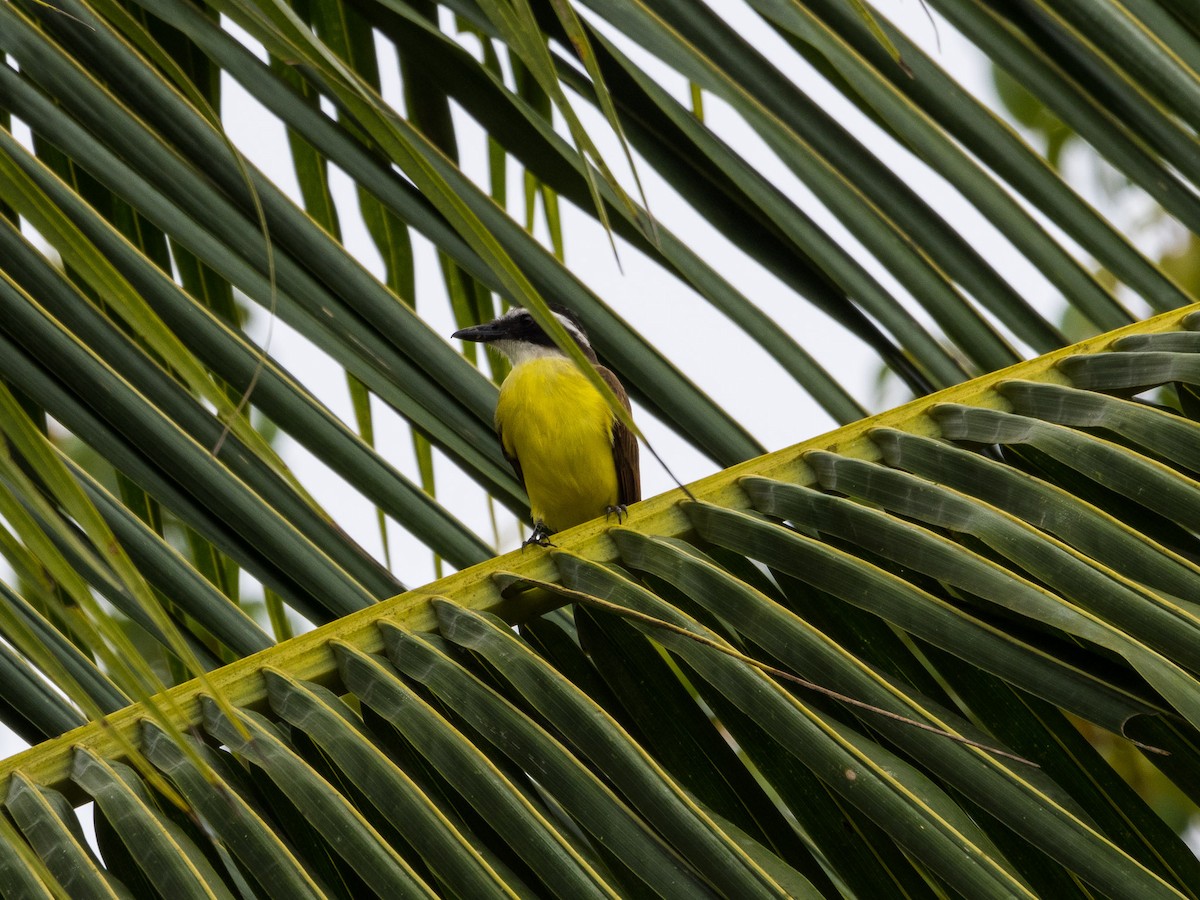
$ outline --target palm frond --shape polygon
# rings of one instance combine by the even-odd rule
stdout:
[[[452,0],[219,0],[16,0],[0,4],[0,545],[9,570],[0,586],[0,719],[39,747],[1,763],[0,892],[7,896],[728,895],[1196,896],[1197,859],[1097,748],[1133,756],[1193,807],[1200,798],[1198,674],[1200,315],[1136,230],[1112,221],[911,37],[864,2],[747,0],[743,21],[699,0]],[[501,556],[443,489],[457,476],[518,517],[528,504],[492,435],[494,381],[446,341],[429,300],[466,325],[512,303],[570,305],[659,435],[670,430],[725,471],[637,506],[627,523],[596,522],[555,537],[556,548]],[[1198,233],[1200,34],[1182,3],[932,1],[931,5],[1170,224]],[[759,439],[566,263],[568,205],[593,220],[580,234],[644,261],[679,287],[679,320],[708,305],[842,429],[765,456]],[[829,348],[776,320],[749,268],[770,278],[769,294],[832,320],[920,399],[883,414],[827,370]],[[276,446],[287,436],[367,502],[382,529],[383,562],[342,528]],[[1065,322],[897,163],[900,156],[956,195],[1071,313]],[[258,168],[227,133],[235,85],[264,125],[286,130],[290,168]],[[286,327],[307,353],[331,358],[351,395],[352,415],[330,411],[305,361],[287,365],[262,321]],[[659,180],[722,241],[720,252],[644,199]],[[392,522],[456,573],[413,591],[421,567],[390,543]],[[811,197],[785,187],[720,118],[734,116]],[[396,420],[414,460],[383,452],[380,426]],[[817,74],[849,103],[841,113],[810,88]],[[75,809],[95,800],[93,848]],[[445,296],[426,298],[427,256]],[[292,639],[294,614],[320,627]],[[1065,336],[1114,330],[1070,348]]]
[[[79,845],[63,824],[52,842],[44,825],[67,821],[68,799],[93,798],[124,850],[95,877],[147,879],[157,890],[235,892],[242,878],[259,889],[389,892],[788,895],[875,890],[991,896],[1086,894],[1189,896],[1200,883],[1200,863],[1079,735],[1077,721],[1132,742],[1189,794],[1200,718],[1195,594],[1200,575],[1191,523],[1199,490],[1194,419],[1109,392],[1146,391],[1165,374],[1184,378],[1200,313],[1173,313],[968,383],[693,484],[694,502],[669,494],[638,506],[625,526],[591,523],[556,537],[556,550],[513,553],[361,611],[208,675],[239,713],[241,733],[195,682],[172,690],[179,725],[209,735],[207,776],[135,705],[5,762],[9,812],[45,863]],[[191,803],[196,821],[183,820],[122,764],[114,730],[126,733]]]

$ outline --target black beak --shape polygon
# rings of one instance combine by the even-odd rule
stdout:
[[[452,338],[484,343],[501,339],[507,336],[508,330],[497,321],[493,321],[458,330],[451,335]]]

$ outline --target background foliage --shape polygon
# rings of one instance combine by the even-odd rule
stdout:
[[[1175,0],[933,0],[932,8],[992,60],[1007,109],[1045,146],[1035,149],[883,16],[856,2],[752,0],[734,10],[693,0],[529,0],[90,1],[0,3],[0,430],[0,547],[11,574],[0,587],[0,717],[30,743],[51,739],[180,683],[178,691],[9,761],[0,866],[5,895],[508,894],[899,894],[1186,895],[1198,892],[1197,862],[1177,837],[1196,798],[1196,626],[1196,322],[1179,313],[988,378],[986,374],[1193,301],[1200,32]],[[500,360],[464,358],[443,333],[518,302],[540,311],[547,299],[571,305],[643,411],[726,472],[642,508],[625,530],[593,524],[562,538],[559,552],[487,561],[525,498],[490,432]],[[682,285],[679,342],[701,304],[721,314],[730,341],[773,360],[771,383],[740,388],[783,418],[796,385],[843,431],[768,458],[733,404],[717,404],[672,361],[679,350],[633,329],[566,260],[581,215],[599,224],[579,232]],[[765,272],[774,302],[809,305],[882,362],[894,384],[927,402],[864,421],[869,404],[821,366],[829,352],[747,295]],[[284,435],[377,510],[381,552],[359,546],[279,456]],[[260,121],[287,128],[295,196],[245,158],[223,129],[232,84],[252,97]],[[345,422],[320,402],[312,363],[283,364],[262,321],[344,370],[354,414]],[[650,173],[719,235],[719,247],[648,210],[636,173]],[[916,162],[985,223],[964,226],[903,174]],[[810,90],[819,76],[872,125],[852,130]],[[453,484],[470,481],[492,498],[491,515],[457,516]],[[426,570],[427,554],[463,574],[388,604]],[[1003,258],[1015,258],[1066,305],[1033,303]],[[71,805],[94,799],[99,860],[81,839]],[[421,288],[432,246],[449,316]],[[974,745],[856,706],[855,700],[969,739]],[[746,17],[772,33],[770,54],[742,34]],[[1097,172],[1111,219],[1094,208],[1087,172]],[[326,628],[281,646],[301,619]],[[732,120],[768,157],[721,129]],[[523,623],[519,636],[478,608]]]

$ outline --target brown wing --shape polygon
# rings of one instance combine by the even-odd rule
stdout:
[[[639,449],[636,437],[631,430],[620,421],[615,421],[613,428],[613,456],[617,475],[619,504],[627,506],[641,500]],[[627,393],[615,374],[605,367],[600,366],[597,371],[613,391],[626,410],[631,412],[631,405]]]

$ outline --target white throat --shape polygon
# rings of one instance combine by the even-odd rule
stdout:
[[[525,341],[497,340],[491,344],[508,358],[514,368],[537,359],[554,358],[566,358],[565,354],[556,346],[548,346],[530,343]]]

